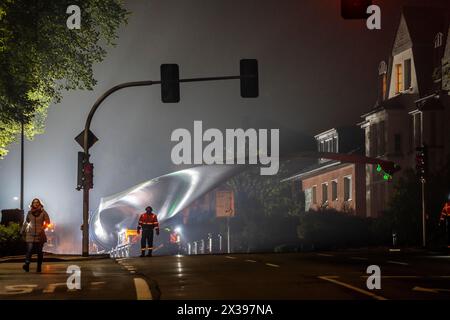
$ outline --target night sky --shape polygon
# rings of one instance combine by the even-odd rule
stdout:
[[[238,74],[240,58],[257,58],[260,66],[260,97],[256,99],[241,99],[238,81],[182,84],[180,104],[161,104],[160,86],[127,89],[114,94],[102,106],[94,118],[91,130],[101,139],[91,150],[91,159],[95,166],[94,189],[91,193],[91,208],[96,208],[101,197],[122,191],[136,184],[178,169],[170,161],[170,151],[174,144],[170,140],[171,131],[178,128],[192,129],[194,120],[203,120],[204,129],[213,127],[221,129],[248,126],[256,128],[280,128],[280,140],[292,138],[292,134],[314,134],[333,127],[345,125],[356,125],[361,115],[375,104],[377,93],[377,67],[380,60],[388,60],[402,4],[447,4],[448,1],[374,1],[382,9],[382,31],[371,31],[366,28],[365,21],[344,20],[340,17],[340,0],[277,1],[273,0],[218,1],[194,0],[127,0],[127,9],[132,12],[128,25],[121,28],[116,47],[108,50],[108,55],[104,62],[97,65],[95,75],[98,83],[93,91],[75,91],[66,93],[61,103],[50,106],[46,132],[26,144],[25,204],[37,196],[43,200],[50,215],[57,224],[70,224],[74,230],[80,230],[82,211],[82,193],[75,191],[77,152],[82,150],[73,139],[84,127],[85,118],[96,98],[112,86],[126,81],[159,80],[159,68],[161,63],[179,63],[181,77],[232,75]],[[19,145],[14,144],[6,158],[0,161],[0,208],[15,208],[20,204],[12,198],[19,196],[20,168]]]

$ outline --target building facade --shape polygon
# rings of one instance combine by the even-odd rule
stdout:
[[[416,148],[426,146],[428,151],[427,166],[430,173],[437,172],[448,162],[450,140],[449,121],[450,53],[448,12],[429,8],[404,7],[388,64],[381,62],[379,68],[379,97],[374,107],[368,112],[361,116],[363,120],[359,125],[364,130],[366,155],[392,161],[400,165],[403,170],[416,167]],[[395,182],[402,173],[397,173],[392,181],[385,183],[372,165],[366,165],[366,200],[368,217],[379,217],[387,207]]]
[[[318,159],[317,163],[301,172],[287,179],[295,184],[299,182],[301,189],[305,195],[305,210],[333,209],[351,214],[364,215],[365,211],[365,192],[364,188],[365,170],[364,165],[344,163],[334,160],[322,159]],[[317,149],[319,152],[346,153],[360,153],[363,149],[363,136],[358,128],[355,127],[351,128],[343,128],[327,130],[315,136],[317,144]]]

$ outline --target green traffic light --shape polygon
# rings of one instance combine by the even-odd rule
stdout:
[[[381,172],[382,169],[380,164],[378,164],[376,168],[377,173],[378,172]]]

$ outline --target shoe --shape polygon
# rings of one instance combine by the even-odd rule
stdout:
[[[145,254],[143,253],[138,257],[145,257]]]
[[[42,271],[41,265],[38,265],[36,271],[37,273],[41,273]]]
[[[26,272],[29,272],[29,263],[25,263],[22,268],[24,268],[22,269]]]
[[[145,256],[147,257],[152,257],[152,254],[150,253]]]

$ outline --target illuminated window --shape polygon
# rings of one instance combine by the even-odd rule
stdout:
[[[327,183],[323,183],[322,186],[322,204],[326,204],[328,201],[328,185]]]
[[[382,99],[384,100],[386,96],[387,86],[387,77],[386,72],[384,75],[383,73],[382,80]]]
[[[332,181],[332,201],[336,201],[338,200],[337,191],[337,181]]]
[[[402,80],[403,82],[402,71],[402,66],[401,64],[397,64],[395,65],[396,77],[396,93],[400,93],[403,89],[403,85]]]
[[[351,200],[351,192],[352,194],[351,186],[352,188],[351,181],[351,176],[347,176],[349,177],[344,177],[344,201],[347,201]]]

